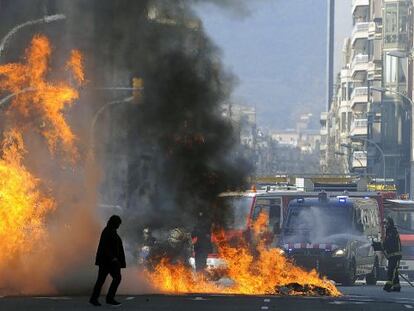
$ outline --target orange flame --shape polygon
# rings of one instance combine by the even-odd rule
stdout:
[[[236,247],[230,246],[226,241],[224,231],[214,234],[218,243],[219,257],[225,260],[227,267],[227,276],[234,284],[225,287],[209,281],[204,274],[197,273],[182,265],[173,265],[164,260],[156,266],[155,271],[146,273],[149,281],[154,287],[163,292],[176,294],[193,293],[213,293],[259,295],[270,294],[282,294],[284,286],[290,295],[301,295],[306,294],[310,295],[319,293],[318,289],[331,296],[340,296],[341,294],[335,286],[325,278],[321,278],[315,270],[308,272],[296,266],[281,254],[280,250],[276,248],[267,248],[264,241],[259,242],[255,255],[251,250],[248,244],[244,242]],[[260,234],[267,220],[267,215],[263,214],[253,225],[253,231]],[[309,292],[299,291],[289,288],[293,284],[309,289]]]
[[[30,259],[41,251],[48,249],[48,235],[45,223],[47,215],[55,209],[55,201],[48,192],[44,190],[41,181],[31,174],[24,165],[24,158],[27,153],[24,143],[24,133],[36,131],[45,138],[52,156],[60,147],[71,162],[77,158],[77,151],[74,144],[75,136],[66,121],[64,115],[65,108],[70,106],[78,97],[78,92],[63,82],[52,83],[46,80],[51,52],[51,45],[46,37],[39,35],[33,38],[30,46],[26,51],[25,63],[13,63],[0,65],[0,94],[5,93],[15,94],[10,106],[6,108],[5,129],[1,146],[0,171],[0,289],[8,284],[7,276],[12,265],[19,267],[19,263],[31,263]],[[78,82],[82,82],[84,78],[81,63],[81,57],[79,52],[73,52],[70,62],[71,68]],[[12,273],[27,274],[24,280],[29,280],[34,271],[17,269]],[[17,290],[24,290],[25,285],[19,283]],[[38,284],[32,284],[34,288]]]
[[[6,268],[9,261],[20,255],[29,253],[35,248],[41,247],[44,243],[45,232],[44,225],[45,215],[54,209],[54,200],[39,190],[39,181],[33,176],[27,170],[21,163],[24,152],[23,140],[21,134],[15,130],[11,130],[4,134],[3,147],[2,145],[3,156],[0,160],[0,250],[0,277],[2,269]]]
[[[74,144],[75,136],[64,118],[63,113],[66,107],[70,107],[79,95],[77,91],[69,86],[61,82],[55,83],[48,82],[46,78],[49,70],[48,66],[51,54],[51,47],[49,41],[45,36],[38,35],[33,38],[30,46],[26,51],[26,63],[13,63],[0,66],[0,92],[21,93],[16,96],[7,112],[9,117],[24,130],[28,129],[38,131],[46,138],[50,152],[54,155],[59,145],[63,149],[64,153],[69,155],[73,162],[77,157],[77,150]],[[78,82],[82,82],[84,79],[81,63],[81,57],[79,52],[73,51],[67,66],[73,71],[74,75]]]

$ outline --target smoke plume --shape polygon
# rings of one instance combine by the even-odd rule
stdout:
[[[124,220],[120,234],[125,240],[130,266],[135,262],[134,253],[141,230],[145,225],[164,231],[179,225],[192,230],[196,215],[202,211],[211,222],[219,222],[223,219],[213,219],[214,200],[221,191],[242,188],[251,166],[237,154],[237,140],[230,121],[223,116],[223,107],[232,89],[233,77],[221,68],[220,52],[204,33],[202,24],[190,6],[196,1],[104,0],[32,0],[0,0],[0,36],[4,35],[17,24],[55,14],[65,14],[66,20],[44,25],[35,25],[20,32],[10,39],[2,61],[15,61],[23,52],[34,33],[42,32],[51,39],[56,56],[52,60],[54,66],[63,66],[71,48],[79,49],[84,55],[87,82],[76,105],[66,114],[76,135],[81,161],[75,169],[59,164],[47,154],[40,138],[35,135],[29,140],[27,166],[49,186],[57,201],[57,209],[47,219],[52,251],[47,261],[42,261],[34,255],[32,259],[38,268],[38,273],[48,280],[51,286],[24,288],[25,293],[52,291],[63,293],[87,291],[92,284],[93,258],[102,225],[112,213],[119,213]],[[109,90],[118,87],[131,86],[133,78],[142,79],[143,89],[132,92],[128,90]],[[210,1],[229,8],[233,1]],[[30,270],[30,266],[20,274],[23,279]],[[243,11],[245,6],[233,6]],[[12,282],[17,288],[22,282]]]

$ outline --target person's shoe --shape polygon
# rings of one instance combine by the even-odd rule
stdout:
[[[90,298],[89,303],[95,306],[101,306],[101,303],[98,302],[100,301],[91,299]]]
[[[106,303],[112,305],[116,306],[120,306],[121,304],[121,303],[113,299],[111,300],[106,300]]]
[[[393,287],[392,290],[394,292],[400,292],[401,291],[401,287]]]

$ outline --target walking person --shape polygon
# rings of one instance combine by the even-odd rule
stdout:
[[[387,273],[387,281],[383,288],[387,292],[395,291],[396,292],[400,292],[401,288],[399,280],[399,270],[400,261],[402,257],[401,246],[400,238],[397,230],[391,217],[388,217],[385,219],[386,233],[383,243],[383,248],[385,256],[388,260]]]
[[[122,241],[117,232],[117,230],[121,224],[121,217],[114,215],[109,218],[106,226],[102,232],[97,251],[95,264],[99,267],[98,275],[96,283],[94,287],[93,292],[89,301],[92,305],[97,306],[101,305],[98,300],[103,285],[108,274],[110,274],[112,278],[112,282],[108,291],[106,298],[106,303],[112,305],[121,305],[114,298],[118,287],[121,281],[121,268],[126,268],[125,255]]]
[[[195,261],[196,271],[199,272],[204,272],[207,266],[207,262],[208,254],[212,252],[211,233],[211,224],[208,218],[204,216],[201,211],[198,216],[196,225],[192,233],[192,235],[196,240],[194,244]]]

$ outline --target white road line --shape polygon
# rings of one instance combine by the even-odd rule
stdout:
[[[266,303],[269,303],[270,301],[270,299],[264,299],[265,304]]]
[[[32,297],[35,299],[42,299],[57,300],[70,300],[73,298],[69,297],[64,297],[66,296],[58,297],[50,297],[44,296],[40,296],[38,297]]]
[[[405,304],[404,307],[409,309],[413,309],[414,307],[411,305]]]
[[[198,301],[202,301],[209,300],[203,297],[196,297],[194,298],[190,298],[190,300]]]
[[[267,310],[270,308],[267,306],[261,306],[261,310]]]
[[[128,297],[124,300],[132,300],[136,298],[134,297],[130,296],[132,297]]]

